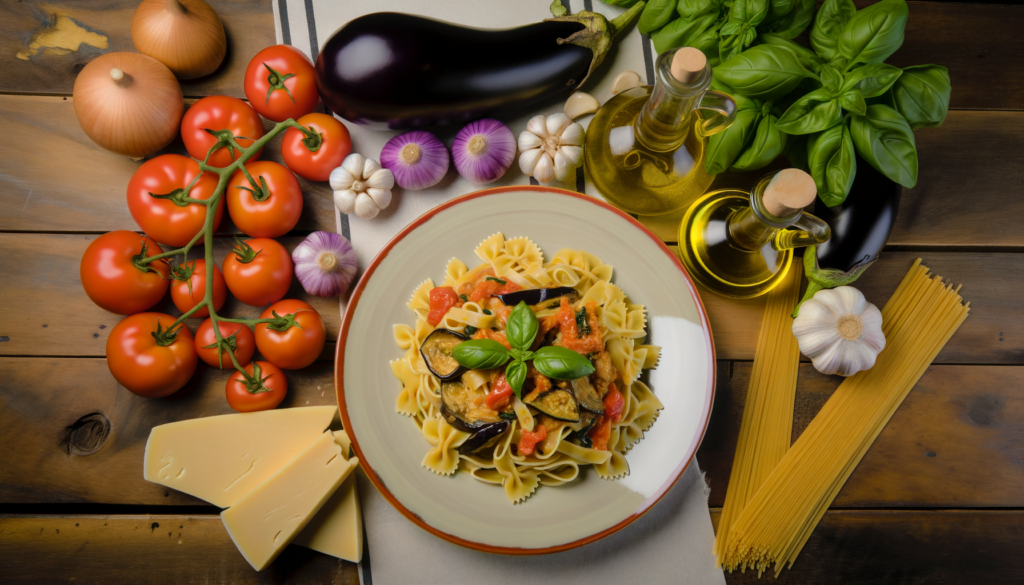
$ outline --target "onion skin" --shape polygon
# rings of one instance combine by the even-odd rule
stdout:
[[[136,9],[131,22],[131,34],[134,45],[139,52],[154,58],[166,65],[180,79],[193,79],[210,74],[218,68],[226,55],[226,37],[223,25],[213,8],[203,0],[143,0]]]
[[[145,55],[124,52],[102,54],[85,66],[76,79],[73,91],[73,100],[76,116],[84,132],[100,146],[112,152],[134,158],[140,158],[161,150],[176,138],[184,109],[184,104],[181,89],[173,73],[159,61]],[[125,74],[119,81],[111,76],[115,68]]]

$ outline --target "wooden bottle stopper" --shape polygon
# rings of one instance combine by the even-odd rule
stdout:
[[[805,207],[811,204],[816,196],[816,186],[812,177],[804,171],[794,168],[779,171],[771,180],[763,192],[762,201],[767,211],[773,216],[779,218],[788,217]]]
[[[671,75],[681,83],[689,83],[696,79],[705,68],[707,64],[707,58],[699,49],[691,47],[686,47],[678,49],[673,57],[670,69]]]

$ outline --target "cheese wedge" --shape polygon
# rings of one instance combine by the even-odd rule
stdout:
[[[296,536],[293,543],[339,558],[357,563],[363,558],[363,532],[361,510],[358,498],[355,472],[348,478],[301,532]],[[344,431],[336,431],[334,440],[341,446],[343,455],[348,453],[350,442]]]
[[[334,405],[283,409],[200,418],[161,425],[153,428],[147,442],[144,465],[144,479],[196,496],[222,508],[233,505],[279,470],[317,440],[331,423],[338,411]]]
[[[345,460],[332,432],[325,432],[313,444],[231,507],[221,513],[222,522],[236,546],[248,562],[258,571],[269,565],[306,525],[349,475],[358,463],[358,459]]]

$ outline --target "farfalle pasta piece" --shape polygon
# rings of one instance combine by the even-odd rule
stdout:
[[[396,401],[396,411],[407,416],[414,416],[419,412],[417,397],[418,390],[420,382],[420,377],[412,368],[406,359],[390,361],[390,364],[393,374],[401,381],[403,386]]]
[[[505,244],[505,239],[503,234],[499,232],[494,234],[483,241],[475,250],[476,254],[485,264],[492,265],[495,259],[504,252]]]
[[[444,286],[455,287],[468,272],[468,268],[466,264],[454,256],[449,261],[446,267]]]
[[[646,358],[647,350],[635,348],[633,339],[617,337],[607,341],[607,349],[613,365],[626,385],[630,384],[638,378]]]
[[[427,279],[417,287],[407,305],[416,315],[418,318],[426,320],[427,315],[430,311],[429,304],[429,293],[434,287],[433,279]]]
[[[646,384],[637,380],[630,388],[630,391],[637,402],[636,413],[634,420],[638,427],[645,432],[651,427],[661,411],[664,407],[662,403]]]
[[[594,467],[600,477],[607,480],[618,479],[629,474],[629,466],[623,454],[614,448],[619,442],[621,431],[619,428],[613,428],[608,442],[610,457],[603,463],[595,464]]]
[[[494,457],[495,470],[504,477],[502,484],[505,490],[507,498],[514,504],[522,502],[535,492],[540,483],[536,472],[526,468],[520,469],[512,458],[510,445],[515,433],[515,421],[504,439],[499,443],[495,450]]]
[[[451,475],[457,470],[459,463],[459,455],[457,449],[469,438],[470,434],[456,429],[450,425],[440,417],[425,419],[422,428],[423,437],[434,447],[426,454],[421,465],[439,475]]]

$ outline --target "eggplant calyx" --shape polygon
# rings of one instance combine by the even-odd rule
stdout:
[[[816,252],[816,246],[812,245],[807,248],[804,254],[804,271],[808,281],[808,287],[803,297],[794,310],[792,317],[796,318],[803,303],[812,298],[820,290],[850,285],[859,278],[864,271],[875,262],[876,258],[868,262],[860,263],[850,270],[845,272],[837,269],[821,268],[818,263]]]
[[[557,17],[547,18],[543,22],[572,22],[582,24],[584,28],[565,38],[558,38],[558,44],[573,44],[591,50],[594,55],[586,76],[573,88],[573,92],[578,91],[586,82],[603,61],[612,46],[613,42],[632,22],[643,10],[645,2],[641,0],[610,22],[604,15],[589,11],[582,11]]]

